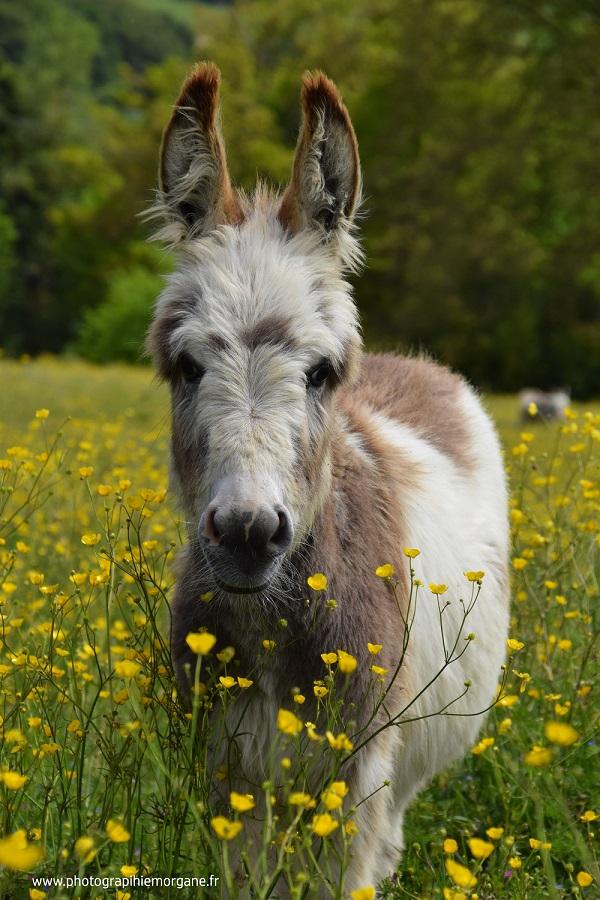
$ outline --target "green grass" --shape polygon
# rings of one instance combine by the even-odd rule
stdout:
[[[7,769],[28,777],[23,787],[0,786],[0,810],[4,835],[26,830],[9,845],[0,840],[0,863],[37,858],[36,873],[118,875],[125,864],[146,872],[179,875],[226,871],[223,846],[209,823],[217,810],[205,771],[199,765],[208,702],[227,704],[227,690],[208,683],[190,721],[173,696],[165,625],[173,556],[182,539],[177,514],[163,497],[167,482],[168,394],[147,368],[101,367],[51,358],[22,363],[0,360],[0,604],[3,631],[0,652],[0,714],[3,719],[0,781]],[[448,858],[463,864],[476,877],[478,898],[598,896],[597,821],[581,819],[586,810],[600,814],[600,746],[598,742],[598,586],[600,518],[600,405],[577,408],[565,426],[519,425],[516,397],[486,398],[505,445],[513,492],[514,559],[523,560],[514,571],[512,636],[525,644],[509,662],[504,700],[491,712],[481,736],[490,740],[434,781],[409,810],[406,829],[407,849],[395,884],[382,885],[387,898],[458,898],[474,893],[453,883],[445,868]],[[312,897],[316,882],[311,854],[310,820],[299,811],[285,865],[311,873],[308,887],[298,880],[298,896]],[[0,870],[0,896],[29,897],[27,877],[10,867]],[[576,739],[564,746],[552,742],[544,730],[548,722],[570,723]],[[474,860],[467,841],[479,837],[494,847],[486,860]],[[63,887],[53,897],[116,896],[114,890],[87,893]],[[162,890],[132,896],[199,896],[195,891]],[[545,748],[544,766],[527,762],[535,744]],[[577,874],[589,872],[594,880],[588,887],[578,885]],[[444,853],[445,838],[457,841],[455,853]],[[282,736],[281,753],[298,738]],[[233,840],[243,846],[246,830]]]

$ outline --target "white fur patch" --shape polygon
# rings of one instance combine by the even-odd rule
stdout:
[[[409,546],[420,549],[420,555],[411,561],[417,579],[424,583],[418,594],[415,618],[409,641],[408,674],[413,696],[432,681],[425,693],[405,711],[404,719],[431,715],[450,705],[446,711],[468,715],[438,715],[401,728],[404,746],[400,755],[396,789],[399,806],[404,807],[422,782],[463,754],[471,746],[480,727],[484,711],[493,700],[504,655],[508,623],[508,604],[505,567],[508,551],[507,494],[501,454],[493,427],[472,391],[465,387],[461,399],[464,417],[469,421],[476,465],[471,469],[459,469],[450,458],[404,425],[376,412],[371,421],[387,444],[398,447],[405,459],[407,454],[418,473],[418,484],[402,495]],[[465,571],[485,571],[480,596],[461,628],[463,609],[461,598],[468,604],[473,586],[464,576]],[[476,634],[461,659],[444,668],[444,641],[447,653],[458,638],[455,656],[464,648],[468,633]],[[440,606],[450,603],[443,613],[443,643],[437,601],[428,584],[446,584],[449,590],[440,597]],[[466,679],[472,683],[465,697],[456,703],[451,702],[463,693]]]

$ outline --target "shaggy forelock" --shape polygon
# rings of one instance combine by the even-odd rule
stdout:
[[[337,370],[343,368],[348,347],[358,344],[358,324],[356,310],[342,272],[342,260],[312,232],[307,230],[291,237],[284,232],[276,217],[276,201],[269,205],[262,201],[252,209],[241,226],[223,226],[207,238],[189,241],[180,251],[180,264],[157,303],[156,319],[171,315],[176,321],[169,334],[168,346],[162,345],[159,351],[175,359],[184,350],[193,353],[204,349],[208,339],[230,343],[241,340],[264,322],[281,322],[281,338],[287,337],[308,365],[315,356],[328,357]],[[275,343],[277,336],[273,327],[271,337]]]

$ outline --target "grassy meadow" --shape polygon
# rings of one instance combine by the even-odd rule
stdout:
[[[219,806],[210,790],[210,779],[228,774],[210,771],[203,731],[210,708],[226,708],[229,698],[250,690],[259,673],[238,671],[233,653],[220,655],[209,670],[210,638],[198,642],[197,694],[191,713],[182,708],[173,689],[168,647],[168,602],[173,562],[183,534],[167,492],[168,397],[148,369],[114,365],[104,368],[49,357],[32,362],[0,360],[0,724],[2,733],[0,769],[0,896],[9,898],[142,897],[202,897],[204,889],[184,884],[185,877],[216,875],[235,893],[230,861],[237,846],[242,852],[258,797],[231,794],[229,804]],[[488,398],[505,446],[512,487],[513,581],[512,625],[503,688],[477,743],[464,761],[443,774],[413,805],[407,819],[405,856],[395,881],[379,885],[385,898],[519,898],[600,897],[600,768],[599,717],[600,405],[574,406],[564,424],[520,426],[515,396]],[[256,897],[267,898],[280,872],[296,896],[311,899],[333,856],[350,853],[354,828],[339,770],[353,737],[335,733],[334,691],[352,662],[340,659],[324,668],[322,719],[306,729],[297,695],[280,719],[273,764],[278,773],[262,786],[267,807],[257,870],[247,873]],[[317,797],[304,793],[307,771],[290,760],[303,747],[306,760],[329,753],[331,781]],[[128,882],[141,875],[173,878],[171,886],[142,888]],[[63,886],[35,885],[30,875],[65,878]],[[275,653],[280,634],[266,634],[261,654]],[[314,583],[315,602],[329,602],[325,583]],[[375,885],[365,885],[352,900],[372,899]],[[332,890],[331,897],[348,898],[343,884]]]

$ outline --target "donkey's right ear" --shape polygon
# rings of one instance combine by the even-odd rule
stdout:
[[[194,68],[184,83],[170,120],[164,132],[160,155],[158,202],[151,212],[162,217],[166,224],[157,237],[176,242],[205,235],[221,224],[236,223],[242,220],[242,211],[237,197],[231,185],[223,142],[219,126],[219,99],[220,71],[213,63],[203,62]]]

